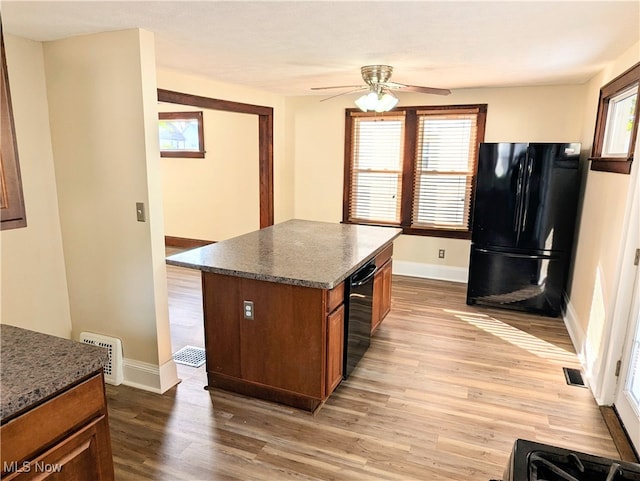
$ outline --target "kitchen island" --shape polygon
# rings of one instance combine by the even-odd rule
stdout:
[[[372,259],[378,268],[374,282],[372,332],[390,308],[392,242],[402,231],[397,228],[338,224],[295,219],[231,239],[180,253],[167,258],[168,264],[202,270],[203,299],[208,385],[313,411],[326,400],[342,379],[345,308],[345,280]]]
[[[58,480],[75,480],[84,479],[112,481],[114,474],[102,367],[110,361],[107,349],[3,324],[0,328],[0,435],[2,439],[0,450],[1,477],[6,480],[43,479],[48,475]]]

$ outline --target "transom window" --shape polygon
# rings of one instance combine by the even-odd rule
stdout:
[[[640,62],[601,88],[591,161],[592,160],[591,170],[596,170],[629,174],[634,153],[635,142],[638,130],[638,97],[640,81]]]
[[[631,140],[631,136],[638,94],[638,87],[636,85],[611,98],[609,104],[602,155],[606,157],[626,157],[628,154]]]
[[[347,109],[346,127],[345,192],[343,215],[343,222],[402,226],[405,233],[413,234],[468,238],[472,197],[479,143],[483,141],[487,105],[462,105],[464,106],[406,107],[385,114],[363,113],[355,109]]]

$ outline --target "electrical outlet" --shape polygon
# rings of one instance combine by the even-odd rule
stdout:
[[[244,318],[250,320],[254,320],[254,305],[253,301],[245,301],[247,300],[243,301],[244,314]]]
[[[445,249],[439,249],[438,254],[438,258],[443,259],[445,258]]]

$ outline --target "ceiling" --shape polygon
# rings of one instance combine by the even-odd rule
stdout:
[[[308,95],[311,87],[361,84],[360,66],[370,64],[389,64],[395,67],[392,80],[415,85],[455,89],[477,87],[583,83],[640,40],[640,5],[639,1],[355,1],[143,1],[70,1],[3,1],[1,6],[4,28],[8,33],[40,41],[54,40],[70,36],[138,27],[155,32],[157,65],[285,95]]]

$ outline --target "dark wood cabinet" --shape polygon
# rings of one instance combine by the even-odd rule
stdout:
[[[330,289],[236,276],[203,270],[202,275],[207,373],[207,388],[218,388],[313,411],[325,401],[341,382],[343,373],[344,332],[347,313],[345,302],[345,281]],[[375,252],[375,263],[378,269],[374,281],[372,333],[389,311],[391,304],[391,279],[393,246],[390,241]],[[245,303],[251,303],[250,314],[245,313]],[[371,260],[373,254],[363,262]],[[336,283],[321,284],[332,286]]]
[[[326,379],[326,390],[327,396],[332,393],[342,380],[343,370],[344,331],[344,330],[344,305],[341,305],[327,317],[327,346]]]
[[[208,385],[291,405],[312,411],[326,399],[339,383],[342,375],[342,344],[344,325],[344,283],[331,290],[318,289],[203,272],[203,292],[205,323],[205,346],[207,357]],[[253,319],[246,319],[244,313],[244,300],[253,302]]]
[[[26,227],[26,217],[16,138],[14,124],[10,90],[7,69],[2,28],[0,23],[0,70],[0,196],[0,230]]]
[[[102,373],[98,373],[87,380],[62,392],[44,403],[3,424],[0,433],[2,439],[1,452],[2,480],[95,481],[113,481],[114,474],[103,378]]]
[[[112,462],[103,448],[108,441],[108,428],[106,417],[102,416],[85,427],[64,439],[39,457],[30,461],[28,467],[24,463],[21,470],[2,478],[7,481],[13,480],[18,481],[36,480],[59,481],[105,481],[113,479],[107,466]]]
[[[376,265],[378,270],[374,276],[372,318],[371,332],[373,333],[379,326],[382,321],[387,315],[391,308],[391,292],[392,278],[392,246],[390,246],[375,258]]]

